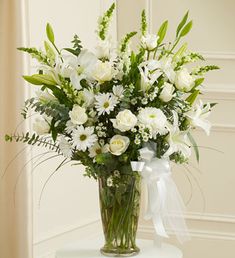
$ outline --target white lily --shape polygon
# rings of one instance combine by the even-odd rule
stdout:
[[[145,92],[154,84],[160,76],[161,76],[162,72],[160,69],[161,67],[161,63],[158,61],[154,60],[150,60],[140,64],[139,67],[138,66],[141,76],[141,90]]]
[[[211,111],[211,108],[209,103],[208,103],[204,106],[203,102],[200,100],[198,104],[196,105],[194,109],[186,113],[186,115],[191,125],[194,127],[198,126],[199,127],[203,129],[206,133],[208,135],[210,134],[211,124],[206,118],[210,115]]]
[[[178,152],[179,152],[186,158],[188,158],[191,154],[190,143],[186,131],[180,131],[178,124],[178,116],[176,112],[174,111],[173,110],[173,115],[174,121],[172,126],[169,122],[168,127],[170,133],[169,134],[167,137],[167,141],[169,145],[169,147],[167,151],[165,152],[164,157],[168,157],[172,154]]]

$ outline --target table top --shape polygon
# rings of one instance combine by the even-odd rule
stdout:
[[[99,250],[102,246],[103,242],[103,237],[94,237],[89,239],[80,241],[76,243],[72,243],[57,251],[56,254],[56,258],[99,258],[104,257]],[[183,258],[183,254],[179,249],[174,246],[164,243],[159,246],[155,244],[153,240],[137,240],[137,246],[141,249],[140,253],[135,258],[149,258],[153,257],[166,258]]]

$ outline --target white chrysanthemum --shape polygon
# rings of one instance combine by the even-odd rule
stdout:
[[[108,148],[108,144],[104,145],[102,145],[97,142],[90,148],[89,149],[89,155],[92,159],[93,158],[97,155],[103,153],[107,153],[109,149]]]
[[[146,126],[148,126],[152,129],[153,137],[158,133],[160,134],[164,134],[167,132],[166,127],[167,119],[163,112],[159,109],[151,107],[146,107],[148,108],[141,109],[138,115],[138,119],[140,123]]]
[[[94,133],[94,127],[87,127],[79,126],[73,131],[72,136],[73,142],[73,146],[82,151],[86,151],[87,148],[89,148],[94,145],[94,144],[97,140],[97,136]]]
[[[65,137],[62,137],[60,140],[59,146],[60,150],[65,157],[67,158],[71,158],[72,156],[72,144],[65,139]]]
[[[125,95],[122,94],[124,93],[124,90],[123,86],[119,85],[115,86],[113,86],[113,92],[116,97],[121,98]]]
[[[105,113],[110,114],[111,111],[113,111],[118,102],[118,100],[116,96],[115,96],[111,93],[101,93],[95,97],[96,101],[95,106],[98,112],[98,115],[101,115]]]

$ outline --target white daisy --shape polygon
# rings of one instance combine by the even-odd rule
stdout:
[[[113,111],[118,102],[118,100],[116,96],[115,96],[111,93],[99,93],[96,97],[95,96],[96,100],[95,106],[98,112],[98,115],[101,115],[105,113],[110,114],[111,111]]]
[[[87,148],[89,148],[94,145],[94,144],[97,140],[97,137],[95,133],[94,135],[94,127],[87,127],[79,126],[74,130],[73,131],[72,135],[73,141],[73,146],[82,151],[86,151]]]
[[[72,144],[65,139],[65,137],[62,137],[60,140],[59,146],[60,150],[65,157],[67,158],[71,158],[72,156]]]
[[[93,145],[93,146],[89,148],[89,155],[92,159],[93,158],[97,155],[103,153],[107,153],[108,151],[108,144],[104,145],[102,145],[97,142]]]

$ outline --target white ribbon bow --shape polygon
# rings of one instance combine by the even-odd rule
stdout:
[[[145,217],[147,219],[152,219],[156,233],[160,236],[164,237],[168,237],[166,230],[166,228],[173,231],[181,243],[189,239],[188,230],[183,216],[183,212],[185,208],[184,204],[176,186],[171,176],[171,171],[169,161],[165,159],[159,159],[155,157],[154,151],[146,147],[140,150],[141,161],[138,162],[134,161],[131,162],[132,170],[140,172],[143,178],[147,185],[148,191],[148,206],[147,211]]]

